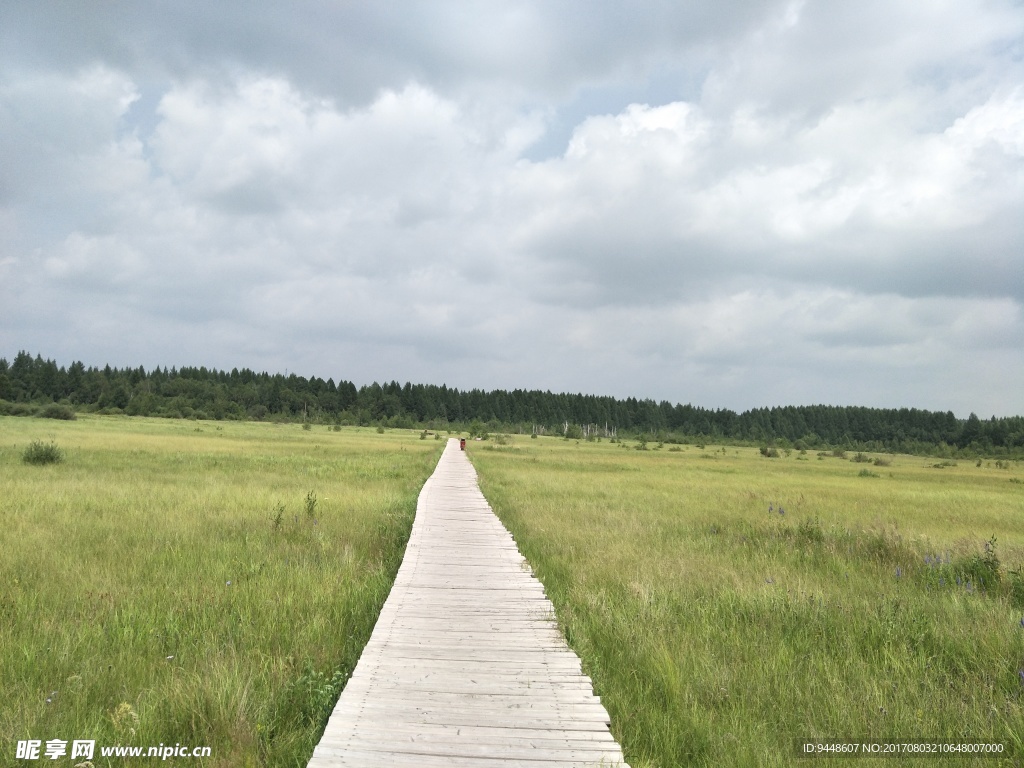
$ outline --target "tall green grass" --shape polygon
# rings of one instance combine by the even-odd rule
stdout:
[[[539,438],[504,447],[469,445],[485,495],[517,540],[555,604],[558,619],[608,708],[631,766],[780,766],[801,763],[794,746],[798,737],[998,740],[1024,756],[1024,596],[1018,568],[1024,560],[1024,499],[1020,465],[935,467],[934,460],[887,455],[870,476],[860,476],[859,462],[803,455],[766,459],[755,449],[704,447],[671,452],[623,450],[620,445]],[[971,760],[896,759],[885,764],[968,765]]]
[[[306,764],[332,705],[357,660],[396,573],[410,528],[420,487],[436,463],[442,445],[418,440],[414,432],[378,434],[372,430],[302,430],[300,426],[83,417],[75,421],[46,423],[0,417],[0,765],[13,760],[18,739],[96,739],[98,744],[179,744],[213,747],[208,766],[285,766]],[[24,447],[42,438],[64,451],[63,463],[38,466],[22,462]]]

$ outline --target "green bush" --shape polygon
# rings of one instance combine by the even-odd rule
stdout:
[[[64,420],[76,420],[76,413],[69,405],[53,403],[46,406],[40,411],[39,416],[45,418]]]
[[[954,563],[954,569],[966,582],[972,582],[980,591],[988,591],[998,586],[1001,580],[1000,562],[996,554],[996,539],[993,535],[986,543],[983,554],[975,554]]]
[[[54,463],[61,463],[64,459],[64,453],[54,442],[46,443],[37,440],[31,442],[23,453],[22,458],[25,463],[37,465],[42,465]]]

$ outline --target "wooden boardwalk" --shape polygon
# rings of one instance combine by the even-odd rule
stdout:
[[[341,695],[309,764],[310,768],[350,766],[359,768],[461,766],[552,768],[556,766],[626,766],[619,747],[608,729],[609,718],[576,656],[566,645],[553,620],[553,609],[512,538],[494,514],[479,489],[474,469],[455,440],[449,440],[438,466],[420,494],[412,533],[398,576],[353,675]]]

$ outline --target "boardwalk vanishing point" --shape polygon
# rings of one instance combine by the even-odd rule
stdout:
[[[512,538],[495,515],[478,487],[475,471],[455,440],[449,440],[435,471],[421,490],[411,537],[393,587],[352,676],[341,695],[308,768],[348,767],[369,768],[492,766],[496,768],[553,768],[557,766],[627,766],[609,728],[609,717],[581,667],[579,658],[569,649],[556,626],[552,606]]]

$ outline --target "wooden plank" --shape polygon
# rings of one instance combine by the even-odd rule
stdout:
[[[337,744],[320,744],[324,751],[335,750],[341,754],[359,753],[367,756],[378,753],[414,755],[429,760],[428,765],[437,759],[483,759],[503,761],[513,759],[545,763],[568,764],[600,764],[600,760],[614,757],[608,750],[594,749],[548,749],[515,743],[496,745],[466,743],[462,744],[440,744],[413,742],[393,742],[385,746],[376,742],[356,742]]]
[[[512,739],[519,739],[527,743],[548,746],[559,744],[571,745],[582,744],[608,744],[617,748],[617,744],[607,729],[595,730],[577,730],[569,731],[549,729],[506,728],[499,726],[470,725],[456,726],[426,723],[409,724],[398,722],[385,724],[361,723],[359,729],[361,734],[381,732],[388,737],[397,740],[417,739],[423,741],[437,741],[465,739],[479,743],[503,744]]]
[[[495,768],[600,765],[628,767],[609,729],[607,713],[575,655],[566,645],[555,623],[553,608],[524,558],[479,491],[474,469],[452,439],[420,495],[412,532],[398,576],[355,671],[340,697],[309,767],[350,766],[391,768],[445,766],[491,766]]]

